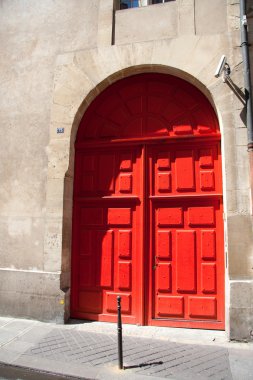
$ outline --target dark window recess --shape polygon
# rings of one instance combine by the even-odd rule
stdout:
[[[133,8],[139,7],[139,1],[137,0],[121,0],[120,3],[120,9],[124,9]]]
[[[172,1],[170,0],[152,0],[152,4],[166,3],[167,2]]]
[[[156,4],[165,3],[174,0],[119,0],[119,7],[117,8],[122,9],[135,8],[149,5]]]

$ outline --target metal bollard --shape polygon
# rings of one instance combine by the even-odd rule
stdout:
[[[117,296],[117,301],[118,319],[117,329],[118,331],[118,363],[119,369],[124,369],[123,364],[123,354],[122,335],[122,330],[121,311],[121,297],[119,296]]]

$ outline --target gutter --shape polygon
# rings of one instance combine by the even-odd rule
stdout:
[[[253,153],[253,118],[252,95],[251,79],[250,66],[249,53],[248,32],[247,28],[246,5],[246,0],[240,0],[240,14],[241,36],[241,42],[244,70],[245,95],[246,111],[246,118],[248,138],[248,151]]]

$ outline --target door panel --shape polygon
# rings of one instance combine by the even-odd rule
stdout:
[[[188,319],[197,317],[221,320],[223,315],[223,288],[218,288],[216,269],[217,265],[222,265],[222,257],[216,257],[216,241],[222,240],[222,233],[216,220],[222,217],[220,204],[220,200],[185,199],[161,200],[157,199],[152,201],[154,226],[153,249],[153,277],[154,287],[153,296],[154,310],[153,318],[158,318],[165,315],[163,302],[167,305],[171,302],[169,309],[169,314],[174,315],[178,315],[179,305],[183,305],[181,309],[180,314],[183,318]],[[168,231],[168,225],[159,223],[159,218],[161,210],[170,214],[171,210],[178,209],[179,202],[182,210],[182,224],[174,223],[170,225],[170,230]],[[209,231],[209,220],[204,220],[200,217],[200,221],[192,226],[191,221],[190,213],[192,209],[212,209],[213,213],[211,226]],[[216,304],[219,308],[215,314],[205,311],[205,305],[212,305]],[[203,243],[203,237],[209,239]],[[211,203],[213,207],[206,207]],[[201,308],[197,311],[197,304]],[[173,312],[173,303],[176,309]],[[169,236],[171,243],[168,243]],[[207,241],[211,242],[210,246]],[[199,297],[200,301],[196,301]],[[178,298],[173,297],[183,296]]]
[[[210,143],[201,141],[201,143],[185,143],[165,145],[157,147],[149,147],[149,165],[151,166],[150,181],[150,195],[168,195],[213,194],[222,193],[220,154],[219,142]]]
[[[74,294],[72,298],[72,316],[89,319],[115,321],[117,312],[117,296],[121,294],[123,320],[127,323],[140,323],[142,316],[141,288],[137,280],[137,270],[141,265],[141,259],[140,255],[142,243],[142,235],[138,233],[141,227],[141,181],[139,180],[141,163],[141,151],[139,147],[130,148],[98,149],[94,152],[77,152],[77,170],[82,170],[84,176],[79,176],[79,180],[75,185],[74,203],[73,252],[74,277],[72,281],[72,290]],[[88,178],[88,184],[84,181]]]
[[[219,329],[224,328],[224,297],[223,228],[219,152],[219,144],[201,143],[201,150],[196,143],[188,144],[184,151],[183,144],[174,144],[169,146],[169,156],[167,150],[158,146],[148,147],[149,179],[150,237],[150,274],[148,323],[152,325],[159,325],[214,328]],[[170,177],[170,187],[163,186],[161,191],[160,176]],[[203,186],[203,175],[209,176],[211,172],[211,180],[204,180],[206,186]]]
[[[117,321],[117,296],[121,294],[123,322],[155,325],[210,328],[220,329],[224,328],[224,274],[223,251],[223,231],[219,142],[207,142],[195,142],[137,146],[99,148],[95,150],[77,151],[76,162],[76,171],[83,173],[75,184],[73,242],[72,316],[101,321]]]

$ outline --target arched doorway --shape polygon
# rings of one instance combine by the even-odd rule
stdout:
[[[117,306],[116,297],[121,294],[123,319],[124,323],[217,329],[224,329],[224,264],[222,190],[220,134],[215,113],[207,100],[201,92],[189,83],[173,76],[162,74],[139,74],[116,82],[101,93],[89,107],[80,124],[76,140],[73,222],[71,309],[72,317],[104,321],[116,321]]]

